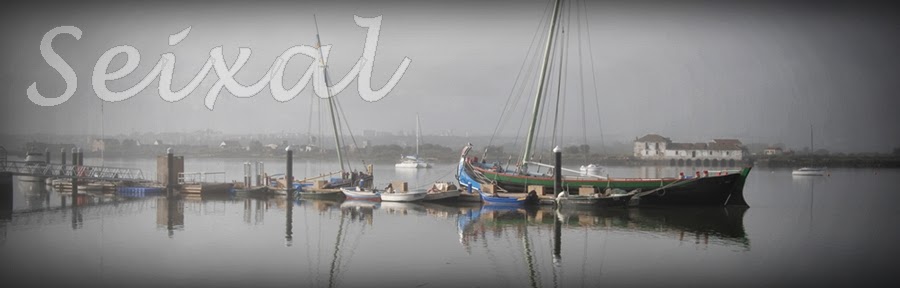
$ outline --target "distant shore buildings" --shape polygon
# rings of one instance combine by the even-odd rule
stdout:
[[[746,153],[746,149],[740,141],[736,139],[715,139],[711,142],[705,143],[678,143],[672,142],[669,138],[656,134],[649,134],[634,140],[634,157],[643,160],[667,160],[681,165],[694,163],[699,164],[716,166],[720,164],[725,165],[732,165],[736,161],[742,161]]]

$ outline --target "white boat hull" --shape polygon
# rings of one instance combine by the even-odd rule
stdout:
[[[823,176],[827,173],[825,169],[806,168],[802,168],[800,169],[794,170],[792,173],[793,176]]]
[[[793,171],[792,174],[794,176],[824,176],[826,172],[822,171]]]
[[[341,188],[341,192],[345,195],[347,199],[353,200],[376,201],[381,201],[381,194],[370,190],[365,190],[357,191],[356,188]]]
[[[388,202],[411,202],[421,200],[428,194],[424,191],[419,192],[386,192],[381,194],[381,200]]]
[[[397,168],[431,168],[430,164],[426,162],[404,162],[395,164],[396,169]]]

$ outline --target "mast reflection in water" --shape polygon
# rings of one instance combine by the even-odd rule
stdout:
[[[560,209],[550,206],[519,208],[484,206],[480,203],[404,203],[321,200],[276,196],[248,198],[236,195],[166,197],[165,192],[140,198],[112,193],[80,193],[75,197],[64,191],[15,191],[15,211],[10,219],[0,221],[2,278],[27,281],[30,286],[55,286],[81,282],[95,286],[204,286],[233,287],[260,286],[347,287],[443,287],[508,286],[534,287],[611,286],[769,286],[773,283],[798,284],[850,283],[862,270],[885,271],[889,266],[865,266],[866,261],[885,262],[897,253],[896,197],[889,184],[900,172],[869,173],[835,170],[830,178],[793,180],[789,173],[761,173],[747,182],[752,208],[711,207],[671,208],[576,208]],[[63,271],[53,277],[22,278],[43,271]],[[850,197],[863,192],[867,197]]]

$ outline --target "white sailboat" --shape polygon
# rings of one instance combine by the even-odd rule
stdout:
[[[409,155],[401,157],[401,162],[394,165],[397,168],[430,168],[433,166],[425,160],[419,158],[420,127],[419,122],[419,116],[420,115],[416,114],[416,155]]]
[[[793,170],[792,173],[793,176],[824,176],[827,172],[827,168],[823,167],[801,167],[801,168]],[[812,125],[810,125],[810,153],[814,153]]]

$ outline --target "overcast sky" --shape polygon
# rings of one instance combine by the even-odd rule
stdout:
[[[329,61],[332,78],[340,79],[362,55],[367,31],[354,23],[354,16],[383,17],[372,79],[373,90],[381,88],[407,56],[412,62],[393,91],[377,102],[366,102],[357,93],[358,80],[337,96],[355,133],[367,129],[388,131],[413,130],[416,111],[421,115],[422,129],[427,134],[452,129],[456,135],[492,133],[531,43],[549,1],[525,0],[504,2],[458,1],[413,1],[221,2],[217,1],[61,3],[38,1],[14,4],[2,10],[0,32],[4,36],[0,72],[0,133],[101,133],[101,118],[104,134],[175,131],[185,132],[209,128],[231,133],[276,132],[308,132],[311,84],[290,102],[275,101],[267,87],[251,98],[237,98],[222,90],[211,112],[204,104],[207,93],[219,77],[211,71],[194,92],[176,103],[165,102],[157,93],[158,79],[130,100],[102,104],[92,88],[91,73],[101,54],[118,45],[133,45],[142,55],[137,69],[127,77],[109,82],[112,90],[129,89],[153,68],[163,53],[174,53],[177,59],[172,83],[176,89],[188,84],[206,62],[213,47],[222,46],[226,60],[233,63],[241,46],[252,49],[251,57],[235,79],[248,86],[262,77],[277,57],[294,45],[315,45],[313,14],[317,14],[323,44],[333,45]],[[581,64],[589,66],[592,53],[598,92],[590,92],[587,113],[597,115],[595,99],[599,100],[603,135],[608,139],[629,139],[656,132],[679,142],[705,141],[714,138],[736,138],[749,142],[783,143],[796,148],[808,146],[810,124],[815,131],[815,147],[839,151],[887,151],[900,145],[899,122],[900,27],[895,8],[864,3],[697,1],[588,1],[591,45]],[[40,107],[29,100],[25,90],[33,83],[46,98],[61,95],[67,86],[58,72],[43,59],[39,48],[43,35],[57,26],[76,26],[84,32],[80,40],[61,34],[51,43],[54,50],[74,69],[79,88],[67,102],[53,107]],[[293,86],[313,60],[300,56],[289,62],[285,72],[285,87]],[[567,135],[581,134],[580,117],[566,119]],[[175,46],[169,46],[169,36],[191,27],[190,35]],[[569,100],[565,106],[569,115],[580,115],[579,100]],[[586,126],[590,138],[596,139],[601,130],[592,122]],[[114,59],[109,72],[124,64],[123,55]]]

